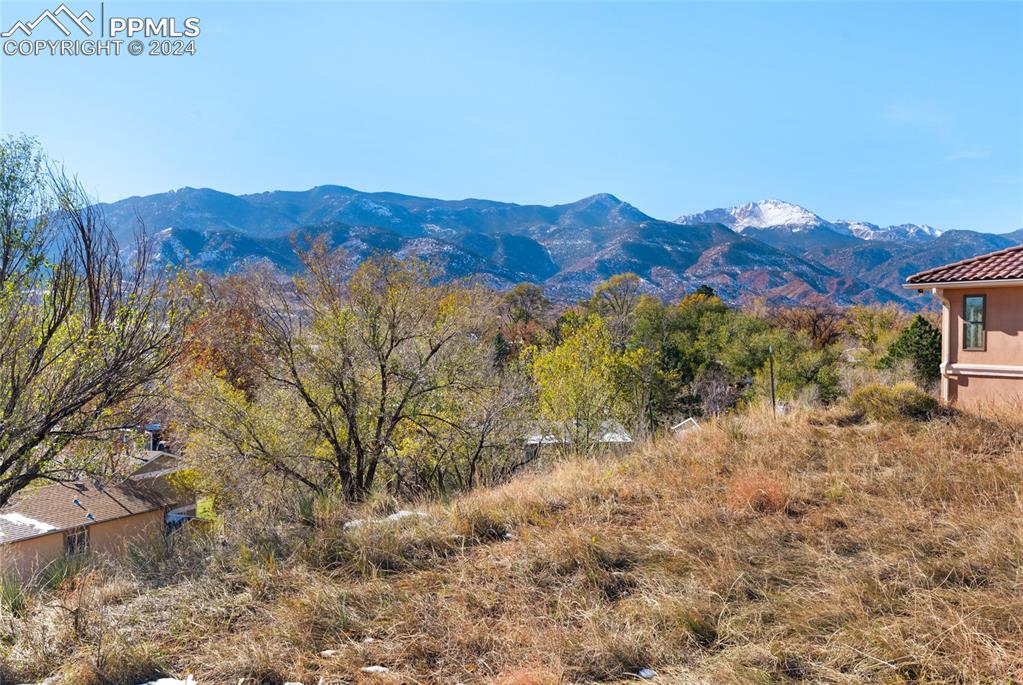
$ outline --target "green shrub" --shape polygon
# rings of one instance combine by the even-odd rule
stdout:
[[[931,386],[940,379],[941,347],[941,331],[921,315],[917,315],[907,327],[901,331],[899,335],[889,348],[887,353],[879,362],[880,368],[893,368],[898,361],[907,360],[912,363],[915,378],[919,384],[925,387]]]
[[[874,421],[915,420],[925,420],[933,416],[938,410],[940,405],[934,396],[922,391],[911,383],[900,383],[893,386],[886,386],[878,384],[869,384],[856,389],[849,398],[849,405],[855,411]]]
[[[0,575],[0,614],[7,611],[16,616],[20,615],[24,611],[27,601],[27,597],[25,591],[19,582],[12,576]]]
[[[33,585],[42,590],[52,590],[76,577],[86,566],[85,557],[64,555],[53,560],[38,571],[33,580]]]

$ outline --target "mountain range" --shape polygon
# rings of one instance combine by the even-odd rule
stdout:
[[[731,302],[758,297],[780,304],[830,300],[841,304],[894,302],[911,307],[921,303],[900,287],[905,276],[925,268],[1023,242],[1023,230],[1000,235],[963,230],[942,231],[925,225],[880,226],[863,221],[827,220],[800,206],[773,199],[681,216],[674,221],[658,220],[610,194],[598,194],[567,204],[550,206],[514,204],[481,199],[441,200],[384,192],[363,192],[340,186],[319,186],[306,191],[276,191],[238,196],[209,189],[189,188],[99,205],[117,236],[123,240],[137,229],[139,220],[156,241],[158,258],[164,263],[187,264],[217,273],[227,273],[261,260],[288,274],[301,268],[294,247],[296,240],[322,236],[333,246],[345,249],[354,263],[377,251],[429,259],[448,278],[470,278],[499,289],[524,281],[541,284],[550,298],[563,301],[588,297],[595,285],[615,273],[632,271],[641,277],[643,291],[672,299],[706,283]]]

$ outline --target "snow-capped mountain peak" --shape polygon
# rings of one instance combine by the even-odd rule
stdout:
[[[894,226],[890,226],[885,229],[891,236],[907,240],[928,240],[940,236],[944,231],[928,225],[905,224]]]
[[[883,227],[868,222],[840,220],[832,223],[832,230],[857,237],[866,240],[892,240],[910,242],[922,242],[931,240],[941,235],[941,230],[927,225],[905,224],[894,226]]]
[[[706,223],[720,223],[740,233],[747,228],[764,228],[783,227],[793,230],[807,229],[828,224],[824,219],[812,212],[798,205],[775,199],[769,199],[752,202],[730,208],[720,208],[681,217],[675,221],[683,224]]]
[[[823,228],[841,235],[851,236],[864,240],[891,240],[905,242],[927,242],[941,235],[943,231],[927,225],[907,224],[883,227],[868,222],[843,220],[829,221],[802,206],[774,199],[769,199],[728,208],[721,208],[680,216],[675,223],[686,224],[720,223],[740,233],[747,229],[774,229],[797,233]]]

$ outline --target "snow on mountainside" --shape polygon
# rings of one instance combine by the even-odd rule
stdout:
[[[837,232],[846,235],[850,235],[865,240],[874,240],[883,239],[884,229],[873,223],[858,221],[847,221],[841,220],[832,223],[833,229]]]
[[[927,225],[905,224],[883,228],[867,222],[841,220],[830,223],[834,230],[856,236],[864,240],[891,240],[912,242],[929,241],[941,235],[943,231]]]
[[[740,233],[747,228],[789,227],[794,231],[828,224],[824,219],[804,208],[797,205],[773,199],[749,203],[728,209],[721,208],[681,217],[675,222],[685,224],[720,223]]]
[[[730,208],[719,208],[679,217],[675,222],[681,224],[720,223],[738,232],[748,229],[780,229],[792,232],[803,232],[820,228],[827,229],[837,234],[851,236],[864,240],[891,240],[907,242],[922,242],[931,240],[942,234],[941,230],[925,225],[907,224],[883,227],[868,222],[843,220],[829,221],[798,205],[774,199],[748,203]]]
[[[890,226],[883,229],[885,235],[884,239],[892,239],[910,241],[927,241],[943,235],[943,231],[928,225],[904,224],[895,226]]]
[[[682,217],[676,222],[659,221],[613,195],[602,193],[561,205],[524,205],[480,199],[445,200],[386,192],[363,192],[345,186],[325,185],[302,191],[277,191],[237,196],[205,188],[184,188],[173,192],[130,198],[98,207],[119,240],[130,241],[141,221],[155,240],[155,259],[160,264],[185,264],[214,273],[231,273],[254,263],[268,263],[283,273],[295,273],[303,267],[294,245],[315,237],[344,252],[352,266],[378,252],[428,259],[446,278],[470,280],[498,289],[523,281],[541,285],[550,297],[563,301],[586,299],[600,282],[614,274],[629,271],[639,275],[643,293],[674,299],[706,283],[731,302],[760,297],[773,305],[826,300],[844,304],[890,301],[916,307],[900,284],[906,274],[1021,242],[1023,231],[1002,236],[955,230],[945,232],[912,224],[884,228],[865,222],[828,220],[798,205],[771,199]]]

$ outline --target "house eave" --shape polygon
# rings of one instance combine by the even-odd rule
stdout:
[[[947,377],[954,376],[968,376],[1023,379],[1023,365],[1000,365],[967,363],[957,362],[948,364],[942,363],[941,368],[942,374]]]
[[[137,516],[148,514],[159,511],[167,512],[167,505],[162,505],[132,513],[127,513],[114,517],[95,521],[87,520],[85,522],[71,526],[56,527],[52,530],[37,533],[29,536],[6,540],[0,539],[0,546],[11,544],[16,544],[27,541],[55,535],[62,535],[76,528],[83,527],[90,527]]]
[[[909,290],[916,290],[922,292],[926,290],[937,289],[988,287],[1004,287],[1023,286],[1023,278],[1016,278],[1012,279],[979,280],[963,281],[951,281],[919,283],[904,283],[903,288]]]
[[[37,533],[32,535],[10,539],[0,539],[0,547],[17,544],[27,541],[35,540],[53,535],[62,535],[66,532],[65,529],[56,528],[56,529],[50,531]]]

